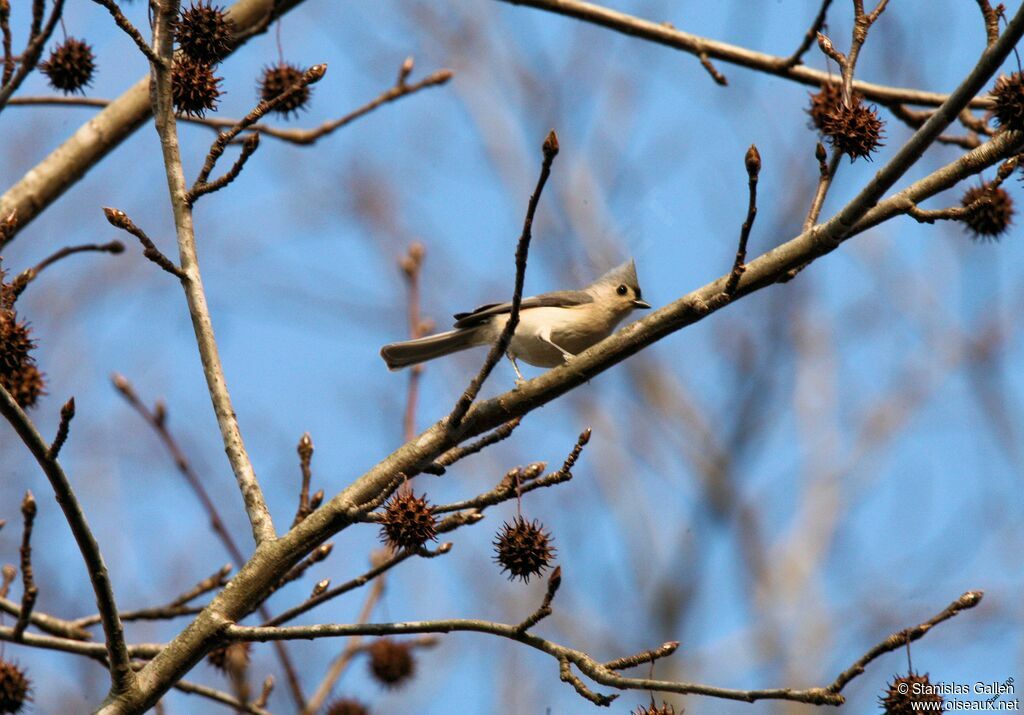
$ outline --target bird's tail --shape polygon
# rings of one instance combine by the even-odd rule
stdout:
[[[379,352],[390,370],[395,370],[473,347],[481,344],[479,331],[475,329],[458,329],[412,340],[384,345]]]

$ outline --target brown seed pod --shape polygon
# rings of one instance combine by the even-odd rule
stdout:
[[[413,675],[415,668],[415,663],[410,646],[387,638],[381,638],[373,643],[369,648],[370,660],[370,668],[373,676],[388,688],[398,687]]]
[[[223,79],[214,75],[211,65],[195,60],[186,55],[181,55],[176,58],[172,71],[172,97],[174,106],[178,113],[193,117],[203,117],[207,111],[215,111],[221,93],[219,85]]]
[[[48,59],[39,65],[40,71],[47,76],[50,85],[65,94],[84,93],[84,88],[90,84],[95,72],[95,57],[89,44],[82,40],[69,37],[52,51]]]
[[[266,67],[259,82],[259,96],[264,101],[270,101],[300,82],[303,76],[303,72],[298,66],[283,62],[275,66]],[[290,115],[297,115],[300,109],[305,108],[311,97],[311,90],[309,86],[305,85],[288,99],[277,106],[273,111],[287,118]]]
[[[1012,222],[1014,214],[1014,203],[1008,193],[1000,187],[993,187],[990,182],[981,186],[971,187],[964,194],[961,200],[961,205],[966,208],[982,197],[988,200],[964,216],[963,222],[973,239],[982,241],[997,240],[1007,231]]]
[[[870,159],[870,154],[883,144],[881,143],[883,122],[873,107],[868,107],[859,99],[850,106],[840,103],[822,114],[821,128],[831,145],[839,151],[848,155],[852,161],[858,158]]]
[[[823,131],[823,120],[826,113],[834,110],[842,104],[842,90],[839,83],[823,83],[818,93],[810,94],[810,107],[806,110],[810,117],[810,127]],[[855,96],[856,101],[860,100],[860,96]]]
[[[23,408],[34,407],[40,395],[45,394],[45,384],[42,373],[38,369],[31,351],[37,346],[31,335],[31,329],[27,323],[20,321],[14,308],[14,295],[9,284],[3,282],[4,271],[0,270],[0,296],[4,296],[0,304],[0,384],[11,393],[17,403]]]
[[[905,715],[926,711],[942,712],[943,697],[939,694],[932,692],[933,686],[930,682],[928,673],[921,675],[911,672],[904,676],[895,676],[884,695],[879,698],[886,715]]]
[[[396,550],[405,549],[418,549],[429,540],[436,540],[436,519],[425,497],[416,497],[411,491],[407,493],[399,493],[392,497],[386,505],[381,524],[381,540]]]
[[[21,712],[26,703],[31,701],[31,684],[21,669],[13,663],[0,658],[0,714],[13,714]]]
[[[1010,130],[1024,131],[1024,74],[1016,72],[1008,76],[1002,74],[997,80],[992,93],[995,104],[995,116],[1000,126]]]
[[[502,568],[502,572],[508,571],[510,580],[520,579],[528,583],[531,576],[538,576],[549,566],[556,550],[551,544],[551,535],[543,531],[542,525],[536,521],[529,523],[521,516],[517,516],[511,523],[506,522],[493,543],[497,553],[495,560]]]
[[[326,707],[325,715],[369,715],[370,711],[367,706],[357,700],[349,698],[342,698],[333,702]]]
[[[225,14],[222,8],[201,0],[186,9],[181,10],[176,29],[176,38],[181,49],[186,55],[200,62],[210,64],[218,62],[228,55],[233,46],[233,23]]]

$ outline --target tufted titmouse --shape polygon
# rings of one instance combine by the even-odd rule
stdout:
[[[605,274],[582,290],[556,291],[522,299],[518,323],[507,352],[519,380],[524,379],[516,363],[516,357],[538,367],[556,367],[607,337],[624,318],[636,308],[648,309],[652,306],[642,300],[634,263],[630,260]],[[380,352],[388,367],[393,370],[419,363],[473,347],[494,344],[508,320],[512,303],[483,305],[468,313],[455,314],[454,330],[403,342],[389,344],[382,347]]]

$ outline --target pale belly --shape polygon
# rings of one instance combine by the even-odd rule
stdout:
[[[510,351],[515,357],[535,366],[548,368],[559,366],[565,362],[563,353],[539,337],[545,330],[550,329],[550,340],[573,355],[578,354],[610,335],[618,322],[600,315],[596,321],[591,314],[588,320],[580,320],[583,316],[578,313],[578,309],[548,308],[536,308],[523,312],[510,344]],[[506,319],[494,320],[495,338],[505,324]]]

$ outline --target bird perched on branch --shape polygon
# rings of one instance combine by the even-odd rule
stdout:
[[[556,291],[522,299],[518,322],[507,351],[519,381],[524,380],[516,361],[517,357],[537,367],[556,367],[610,335],[619,323],[635,309],[647,309],[652,307],[642,299],[634,262],[630,260],[608,272],[583,289]],[[473,347],[495,344],[510,316],[512,303],[496,303],[481,306],[470,312],[455,314],[454,330],[412,340],[384,345],[380,352],[390,370],[395,370]]]

